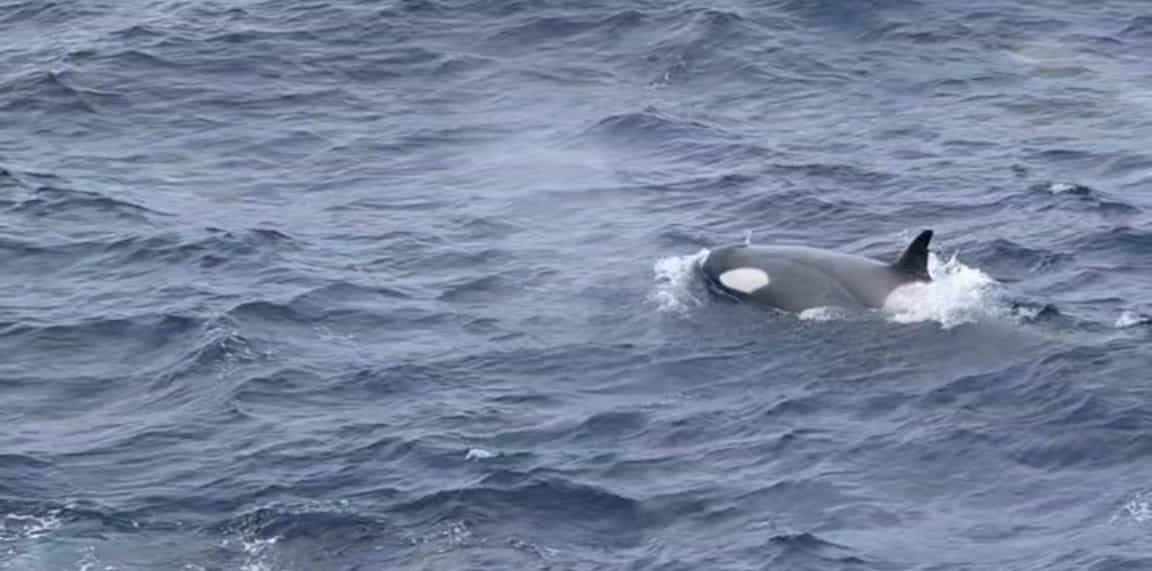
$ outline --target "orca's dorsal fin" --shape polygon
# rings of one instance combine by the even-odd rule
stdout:
[[[924,230],[915,238],[903,253],[897,262],[893,263],[893,268],[914,278],[927,281],[931,280],[927,267],[929,254],[928,247],[933,235],[933,230]]]

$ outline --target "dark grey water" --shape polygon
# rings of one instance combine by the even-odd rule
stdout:
[[[794,0],[766,2],[272,1],[0,1],[0,570],[294,570],[411,569],[1132,570],[1152,568],[1152,66],[1152,5],[1141,1]],[[731,242],[800,242],[888,259],[923,227],[936,229],[935,283],[880,312],[779,314],[708,299],[691,269],[708,247]]]

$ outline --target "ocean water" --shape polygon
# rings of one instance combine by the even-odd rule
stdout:
[[[0,0],[0,570],[366,570],[370,569],[1104,571],[1152,569],[1152,6],[1146,1],[868,0],[679,1],[355,0]],[[904,290],[879,311],[809,310],[795,316],[718,300],[706,294],[693,265],[713,247],[732,242],[811,244],[889,260],[923,228],[935,229],[932,285]]]

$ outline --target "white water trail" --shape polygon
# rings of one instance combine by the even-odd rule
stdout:
[[[648,298],[656,304],[660,312],[681,313],[700,306],[704,303],[704,297],[699,290],[696,274],[697,267],[707,256],[709,250],[705,249],[691,255],[665,257],[656,261],[653,268],[655,276],[655,285]]]
[[[1003,291],[1000,283],[979,269],[961,263],[954,254],[947,262],[942,262],[935,253],[931,253],[929,259],[929,274],[933,277],[933,282],[908,284],[893,291],[886,300],[883,310],[889,320],[899,323],[911,323],[933,321],[948,329],[967,323],[1004,317],[1010,312],[1003,299]]]

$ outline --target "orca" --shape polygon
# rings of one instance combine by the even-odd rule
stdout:
[[[882,309],[891,292],[905,284],[932,281],[927,266],[933,229],[921,231],[897,260],[890,263],[867,257],[812,247],[785,245],[727,245],[708,252],[699,267],[710,286],[727,296],[737,300],[793,312],[819,307]]]

